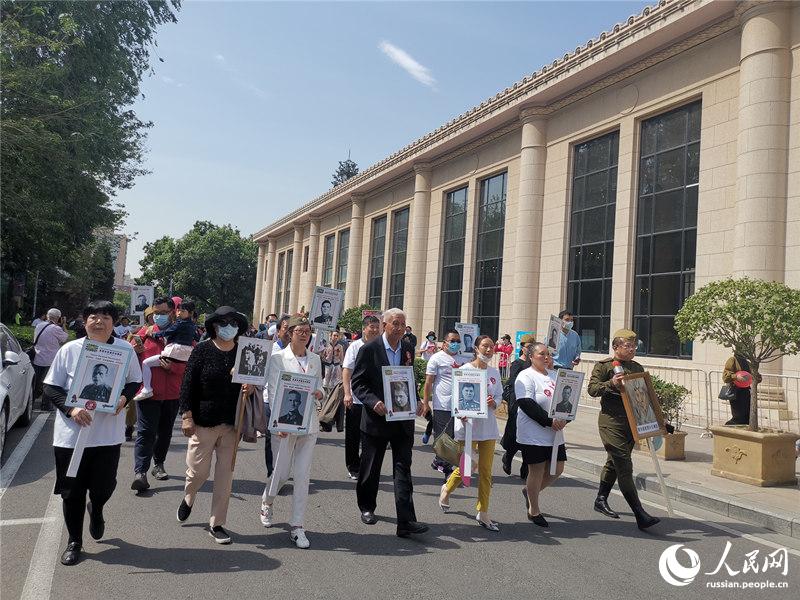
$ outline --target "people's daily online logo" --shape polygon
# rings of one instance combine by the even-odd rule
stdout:
[[[663,579],[668,583],[674,586],[686,586],[693,582],[701,568],[699,555],[694,551],[688,548],[684,548],[682,544],[676,544],[667,548],[661,555],[659,561],[659,571]],[[686,557],[687,565],[682,564],[678,557],[678,551],[682,551]]]
[[[702,574],[712,576],[719,574],[724,577],[727,573],[728,579],[717,579],[705,582],[707,588],[771,589],[780,588],[788,588],[788,582],[773,579],[753,580],[736,579],[737,576],[751,574],[755,575],[772,574],[785,577],[788,573],[788,551],[785,547],[759,556],[759,549],[745,553],[740,563],[729,557],[732,545],[728,540],[723,552],[714,570]],[[701,572],[701,559],[697,552],[680,544],[674,544],[665,549],[661,554],[658,562],[659,572],[664,581],[673,586],[682,587],[692,584]],[[741,569],[736,568],[741,564]]]

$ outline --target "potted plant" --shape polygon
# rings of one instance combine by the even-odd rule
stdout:
[[[655,375],[651,375],[651,380],[665,419],[667,432],[663,444],[658,451],[659,455],[666,460],[685,460],[685,441],[687,434],[681,430],[682,424],[686,419],[683,413],[683,408],[690,390],[679,384],[666,381]]]
[[[745,426],[714,426],[710,428],[714,436],[714,453],[711,474],[760,486],[788,484],[796,484],[794,443],[799,437],[792,433],[759,428],[758,409],[758,384],[762,365],[800,351],[800,292],[781,283],[744,278],[715,281],[698,290],[686,301],[675,318],[675,328],[682,340],[710,341],[721,345],[747,360],[751,368],[752,376],[749,424]]]

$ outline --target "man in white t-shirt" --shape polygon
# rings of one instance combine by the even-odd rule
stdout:
[[[455,434],[451,417],[452,369],[460,367],[468,361],[466,356],[459,356],[461,349],[461,342],[460,335],[455,329],[447,331],[442,344],[442,349],[431,356],[426,366],[426,377],[422,402],[424,415],[432,408],[434,439],[446,431],[451,437]],[[433,469],[441,472],[448,478],[454,467],[436,456],[431,465]]]
[[[345,419],[345,461],[349,478],[357,481],[360,465],[360,428],[362,409],[362,403],[352,392],[351,380],[358,352],[363,345],[381,334],[380,320],[375,315],[367,315],[362,321],[362,337],[348,345],[342,364],[342,376],[344,393]]]
[[[117,309],[113,303],[106,301],[93,301],[84,310],[83,316],[86,323],[87,337],[69,342],[59,349],[44,382],[44,398],[57,407],[53,436],[56,471],[55,493],[62,496],[64,518],[69,536],[67,547],[61,557],[62,564],[69,566],[77,563],[81,555],[84,514],[88,511],[90,518],[89,531],[94,540],[100,539],[104,532],[103,506],[110,498],[116,486],[116,479],[121,445],[125,438],[125,415],[122,411],[129,398],[133,398],[142,380],[140,367],[130,343],[112,336],[113,326],[117,316]],[[76,373],[82,348],[87,339],[122,347],[131,353],[125,381],[115,413],[104,413],[66,405],[67,396]],[[67,477],[67,471],[82,427],[86,439],[85,448],[76,477]],[[88,507],[86,501],[87,491],[90,499]]]

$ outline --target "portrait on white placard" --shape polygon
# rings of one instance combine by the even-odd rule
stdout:
[[[486,369],[454,369],[452,387],[454,395],[450,413],[455,417],[479,418],[486,418],[488,414],[488,382]]]
[[[413,367],[395,366],[383,366],[382,372],[386,413],[386,421],[405,420],[412,420],[416,418],[417,402],[417,395],[415,391],[416,382],[414,376]]]
[[[559,369],[557,373],[555,387],[548,413],[551,418],[570,421],[575,419],[579,403],[580,396],[585,375],[583,372],[566,369]]]
[[[315,286],[309,318],[313,328],[317,330],[323,330],[332,331],[336,329],[341,312],[344,298],[344,291],[338,289]]]
[[[267,371],[267,364],[271,351],[273,342],[269,340],[264,340],[257,338],[239,337],[238,348],[232,381],[236,383],[251,384],[261,386],[266,385]]]

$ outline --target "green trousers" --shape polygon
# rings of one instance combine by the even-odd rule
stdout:
[[[633,477],[633,468],[631,455],[634,445],[634,441],[627,418],[600,413],[598,420],[599,433],[608,457],[601,474],[601,481],[605,483],[610,487],[618,480],[620,490],[623,494],[628,493],[636,494],[636,489]]]

